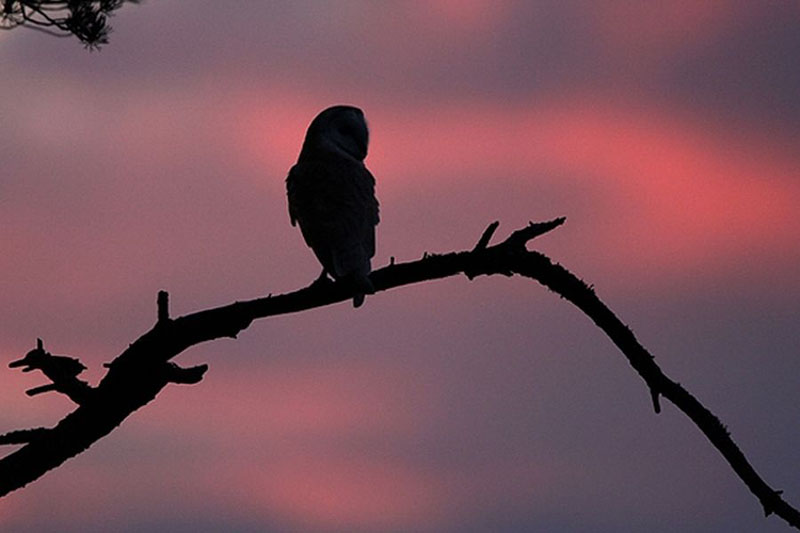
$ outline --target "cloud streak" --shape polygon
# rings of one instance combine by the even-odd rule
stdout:
[[[798,373],[796,319],[800,189],[797,137],[797,6],[677,3],[641,8],[626,2],[473,2],[264,3],[219,13],[217,2],[127,5],[115,19],[111,43],[99,54],[86,54],[79,45],[28,32],[3,32],[0,127],[0,352],[15,360],[41,336],[52,351],[83,357],[95,382],[106,363],[154,322],[156,291],[169,289],[174,315],[306,285],[320,269],[286,214],[284,175],[295,161],[309,120],[328,104],[349,103],[364,108],[372,131],[368,166],[375,173],[382,212],[376,265],[472,246],[489,221],[501,220],[500,235],[531,220],[567,215],[568,224],[535,244],[594,284],[674,376],[716,409],[770,481],[795,497],[798,430],[791,425]],[[376,296],[360,311],[338,306],[254,324],[238,340],[197,347],[180,357],[183,364],[212,363],[202,385],[171,388],[88,452],[0,503],[0,524],[10,530],[332,531],[463,530],[672,531],[779,530],[684,421],[669,410],[654,418],[647,393],[612,348],[577,315],[534,285],[515,279],[450,279]],[[39,378],[2,372],[3,430],[52,423],[70,407],[62,399],[22,396]]]

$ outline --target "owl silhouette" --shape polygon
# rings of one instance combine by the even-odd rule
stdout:
[[[323,267],[321,279],[328,275],[347,284],[354,291],[353,305],[358,308],[363,302],[366,294],[374,294],[374,288],[370,280],[371,260],[375,252],[375,228],[379,221],[379,206],[375,193],[375,180],[365,165],[369,133],[363,112],[357,107],[341,105],[328,108],[315,117],[309,126],[297,162],[290,170],[286,180],[289,212],[292,225],[299,225],[306,244],[310,247]]]

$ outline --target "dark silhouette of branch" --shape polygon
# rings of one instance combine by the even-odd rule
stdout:
[[[109,364],[107,374],[96,387],[77,385],[75,359],[47,354],[41,344],[13,366],[26,366],[26,370],[41,369],[53,382],[52,389],[69,395],[79,406],[53,427],[13,431],[0,436],[0,444],[25,444],[22,448],[0,460],[0,497],[22,487],[81,452],[114,429],[130,414],[153,399],[169,383],[198,383],[207,369],[207,364],[183,369],[169,360],[191,346],[222,337],[234,337],[255,319],[305,310],[352,299],[352,291],[343,284],[321,278],[305,288],[289,293],[250,300],[201,311],[173,319],[169,317],[167,292],[159,292],[156,324]],[[656,364],[652,355],[638,342],[633,333],[596,295],[593,288],[543,254],[525,249],[529,241],[561,225],[565,219],[559,218],[548,222],[534,223],[514,232],[505,240],[493,246],[488,245],[499,224],[495,222],[488,227],[472,250],[442,254],[424,254],[421,260],[395,264],[394,257],[388,266],[372,272],[370,278],[377,292],[423,281],[463,274],[471,279],[481,275],[519,275],[533,279],[572,303],[586,314],[616,345],[648,386],[656,414],[660,411],[660,397],[667,399],[688,416],[721,454],[761,504],[766,515],[774,513],[800,530],[800,512],[783,500],[781,492],[771,488],[752,467],[719,419],[678,383],[667,377]],[[68,370],[59,373],[52,370],[54,361]],[[69,386],[82,390],[76,395]]]
[[[66,395],[76,403],[81,404],[89,397],[91,388],[87,383],[76,378],[86,368],[78,359],[66,356],[57,356],[44,351],[42,339],[37,339],[37,347],[33,350],[29,351],[24,358],[10,363],[9,368],[24,367],[22,372],[29,372],[33,370],[40,370],[46,377],[50,379],[52,383],[30,389],[25,393],[31,396],[50,391],[57,391]]]
[[[18,27],[25,27],[43,32],[56,37],[67,37],[74,34],[88,49],[96,49],[108,42],[108,36],[112,29],[107,23],[107,19],[126,2],[136,4],[140,0],[2,0],[0,7],[0,29],[12,29]]]

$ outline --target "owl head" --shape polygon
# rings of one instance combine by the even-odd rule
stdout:
[[[367,124],[362,110],[356,107],[343,105],[337,105],[326,109],[316,116],[309,126],[300,156],[317,154],[321,152],[332,152],[362,161],[366,158],[369,134]]]

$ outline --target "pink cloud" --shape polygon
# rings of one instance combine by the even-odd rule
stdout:
[[[791,252],[800,235],[793,218],[800,201],[800,157],[782,148],[786,141],[740,127],[732,133],[721,123],[704,123],[702,118],[672,109],[647,105],[620,104],[613,98],[584,97],[578,94],[549,99],[524,107],[473,102],[411,110],[380,106],[367,115],[373,124],[373,147],[368,163],[379,178],[379,192],[386,198],[413,193],[421,188],[455,191],[486,188],[478,179],[507,180],[522,184],[522,193],[534,196],[544,183],[566,189],[592,191],[592,203],[582,212],[572,214],[572,224],[591,223],[596,226],[581,230],[580,245],[603,270],[629,269],[632,274],[652,278],[652,274],[681,275],[692,272],[729,270],[736,257],[760,255],[770,261],[794,260]],[[285,119],[246,133],[254,154],[263,153],[270,161],[294,159],[305,125],[298,111],[285,110]],[[419,199],[429,205],[448,201],[447,197]],[[494,210],[499,218],[505,210],[497,205]]]
[[[150,429],[165,429],[179,427],[186,433],[197,432],[198,437],[206,434],[208,425],[212,424],[220,436],[230,432],[243,432],[261,436],[264,431],[269,431],[271,440],[289,446],[282,453],[290,450],[298,443],[311,439],[323,439],[319,444],[336,446],[323,440],[332,434],[355,439],[369,432],[378,432],[383,435],[410,435],[431,424],[439,402],[436,391],[408,384],[413,371],[401,365],[349,360],[332,365],[315,365],[311,363],[289,363],[283,360],[276,363],[265,363],[246,372],[225,372],[224,367],[216,370],[214,376],[202,385],[204,396],[207,400],[202,420],[187,419],[184,415],[187,406],[185,393],[176,389],[167,396],[176,398],[176,402],[165,402],[148,416],[146,424]],[[243,427],[231,413],[241,412],[260,421],[258,426]],[[422,404],[426,410],[418,409]]]
[[[236,435],[237,448],[216,458],[212,486],[208,477],[198,481],[204,494],[213,493],[213,498],[230,499],[232,505],[270,520],[284,522],[294,529],[339,528],[373,530],[439,522],[447,511],[447,497],[435,473],[393,457],[376,457],[372,447],[366,449],[359,442],[368,435],[386,441],[411,438],[432,423],[425,416],[436,410],[415,410],[420,404],[435,405],[431,390],[421,390],[405,385],[403,376],[413,371],[398,365],[387,365],[351,360],[336,365],[268,364],[241,373],[220,371],[202,384],[203,414],[195,418],[186,416],[188,406],[185,389],[166,393],[157,407],[137,423],[136,434],[172,431],[202,447],[205,443],[214,446],[230,443],[230,435]],[[209,475],[204,468],[196,472]]]
[[[596,5],[588,4],[600,41],[612,59],[629,58],[649,59],[704,44],[714,39],[742,19],[752,15],[752,9],[741,3],[723,2],[698,2],[690,0],[681,0],[667,3],[608,2]]]
[[[448,507],[447,495],[436,475],[390,460],[369,460],[362,457],[310,456],[299,454],[293,458],[285,458],[259,477],[247,471],[235,485],[247,487],[250,506],[268,516],[281,518],[294,528],[377,530],[432,527],[452,512]]]
[[[428,34],[430,38],[440,37],[447,35],[449,39],[457,35],[460,40],[466,40],[475,39],[476,34],[487,34],[501,27],[514,15],[513,8],[509,3],[497,2],[490,0],[439,0],[435,2],[424,2],[416,5],[406,13],[414,25]]]
[[[583,103],[554,114],[542,139],[544,153],[550,164],[571,169],[576,175],[605,187],[611,206],[601,206],[607,218],[602,228],[590,237],[596,242],[595,251],[599,256],[612,249],[639,249],[641,254],[606,254],[610,268],[624,267],[629,261],[651,275],[703,270],[729,270],[737,257],[761,254],[761,259],[775,261],[790,258],[800,231],[792,222],[800,197],[800,185],[795,179],[800,173],[800,158],[773,146],[758,134],[738,133],[732,135],[707,126],[699,119],[653,109],[606,107]]]

